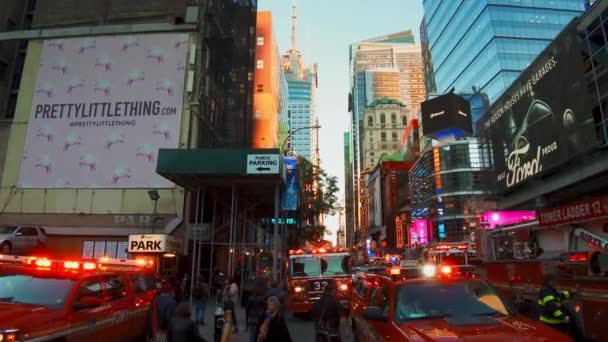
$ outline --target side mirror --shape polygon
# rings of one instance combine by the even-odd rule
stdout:
[[[384,316],[382,308],[371,306],[366,308],[365,308],[362,314],[363,318],[372,321],[387,321],[387,317]]]
[[[102,305],[103,301],[102,299],[92,296],[85,296],[81,298],[80,299],[80,300],[73,305],[74,309],[78,311],[79,310],[88,309],[98,307]]]

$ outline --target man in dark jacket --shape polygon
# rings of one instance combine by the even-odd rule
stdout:
[[[191,308],[189,303],[185,302],[179,304],[171,321],[169,331],[169,342],[185,342],[187,341],[200,342],[206,341],[201,337],[196,323],[190,318],[192,313]]]
[[[152,305],[150,305],[149,320],[148,324],[150,337],[157,336],[158,333],[166,332],[169,328],[170,323],[177,305],[175,298],[175,288],[167,283],[163,283],[163,287],[160,294],[153,300]]]
[[[538,303],[540,310],[539,320],[563,332],[568,333],[569,329],[570,318],[562,305],[561,301],[570,298],[572,294],[568,291],[557,291],[554,287],[554,282],[557,277],[553,274],[545,276],[544,285],[539,292]]]
[[[284,317],[280,311],[280,301],[275,297],[270,297],[267,301],[267,310],[260,318],[257,325],[257,335],[256,342],[292,342],[292,340]]]
[[[316,325],[316,337],[317,341],[332,340],[330,339],[340,341],[340,319],[344,314],[344,310],[340,302],[336,299],[335,294],[336,288],[334,284],[330,282],[327,286],[323,295],[315,305],[313,309],[313,318]]]

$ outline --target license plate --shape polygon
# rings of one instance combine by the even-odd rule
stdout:
[[[327,286],[329,283],[329,281],[325,280],[321,280],[317,281],[313,281],[310,283],[311,289],[311,291],[324,291]]]

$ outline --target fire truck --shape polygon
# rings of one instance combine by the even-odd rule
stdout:
[[[489,230],[480,228],[478,243],[482,261],[480,276],[484,277],[506,297],[519,304],[520,310],[526,311],[532,316],[538,315],[535,305],[545,274],[557,274],[556,289],[574,292],[572,299],[563,303],[573,320],[580,335],[589,340],[596,341],[608,341],[608,330],[605,326],[608,316],[608,245],[606,216],[593,218],[581,216],[587,207],[605,206],[608,214],[607,202],[600,199],[593,199],[582,203],[575,203],[559,208],[549,209],[547,215],[544,210],[539,211],[539,217],[527,222],[505,225]]]
[[[352,260],[349,252],[342,248],[334,248],[327,244],[320,244],[314,245],[308,244],[303,248],[289,251],[288,266],[288,309],[294,313],[304,313],[311,312],[316,301],[319,300],[328,285],[332,284],[336,290],[336,297],[346,309],[348,309],[352,290],[352,277],[351,273]]]

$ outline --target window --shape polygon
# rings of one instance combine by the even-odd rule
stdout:
[[[53,278],[43,275],[38,276],[34,275],[17,274],[6,272],[0,276],[0,302],[17,303],[29,304],[37,306],[45,306],[56,309],[59,309],[63,307],[69,291],[73,288],[75,281],[71,279],[61,279]]]
[[[264,60],[257,60],[256,63],[256,68],[259,69],[263,69],[264,67]]]
[[[373,118],[374,117],[370,116],[368,118],[368,126],[371,126],[369,127],[373,126]]]
[[[356,291],[356,292],[360,297],[365,298],[366,295],[369,288],[368,283],[367,281],[363,280],[361,280],[358,285]]]
[[[0,61],[0,80],[7,80],[8,78],[8,64],[1,60]]]
[[[381,140],[382,142],[386,142],[387,138],[386,132],[381,132]]]
[[[381,113],[380,119],[380,123],[383,125],[384,125],[386,120],[385,115],[385,113]]]
[[[112,300],[117,300],[126,297],[126,289],[125,282],[122,276],[118,275],[114,275],[110,276],[104,276],[104,283],[107,295]]]
[[[97,277],[93,278],[85,279],[80,285],[77,293],[74,299],[74,303],[79,303],[82,298],[87,297],[92,297],[98,299],[103,299],[103,294],[100,281],[99,281]]]
[[[18,235],[20,232],[22,236],[37,236],[38,234],[36,228],[30,227],[21,227],[17,232]]]
[[[376,306],[382,309],[383,315],[384,317],[388,317],[389,305],[390,301],[389,298],[390,294],[389,287],[385,285],[380,292],[379,290],[378,293],[376,305]]]
[[[257,46],[263,46],[264,44],[264,38],[263,36],[261,37],[257,37]]]
[[[143,274],[134,274],[130,276],[130,280],[136,293],[140,294],[141,293],[145,293],[149,291],[160,289],[161,284],[159,280],[156,279],[153,275]]]
[[[372,157],[371,162],[373,165],[375,161],[374,162],[374,158],[373,159]]]
[[[407,126],[407,116],[403,115],[405,116],[402,116],[402,124],[403,126]]]
[[[396,141],[398,140],[398,136],[397,132],[392,132],[392,141]]]
[[[392,113],[391,116],[391,124],[397,124],[397,120],[396,113]]]

